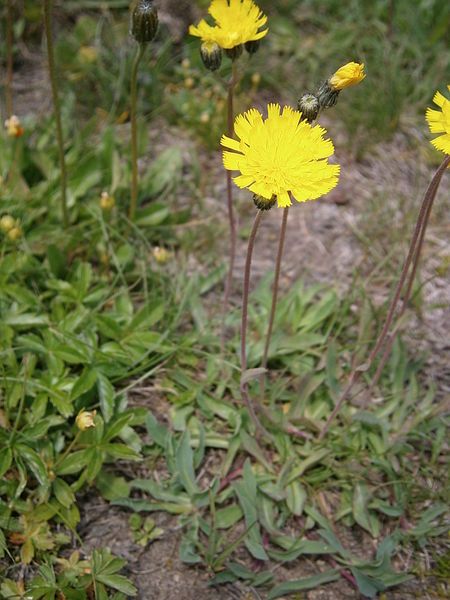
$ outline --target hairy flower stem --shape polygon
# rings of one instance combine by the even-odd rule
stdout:
[[[267,366],[268,356],[271,338],[272,335],[279,290],[279,282],[281,270],[281,265],[283,253],[286,234],[287,221],[289,212],[289,208],[287,207],[283,209],[283,214],[278,247],[272,294],[272,299],[269,320],[262,360],[262,366],[265,370]],[[265,381],[265,374],[260,375],[261,401],[263,400]]]
[[[404,314],[410,295],[419,260],[425,234],[434,200],[442,177],[450,162],[450,157],[446,157],[436,172],[424,196],[407,256],[381,332],[365,364],[353,369],[349,377],[348,383],[319,436],[319,440],[323,439],[328,431],[331,424],[362,373],[370,369],[384,344],[388,335],[400,299],[401,293],[406,281],[412,263],[412,269],[403,301],[400,316]],[[388,339],[386,348],[374,378],[370,386],[370,391],[376,385],[389,354],[393,342],[395,338],[395,330]]]
[[[450,163],[450,157],[446,157],[441,166],[436,173],[427,191],[428,197],[428,203],[423,220],[412,263],[412,269],[407,284],[406,290],[403,296],[401,307],[397,317],[399,321],[405,312],[412,293],[413,286],[419,263],[425,236],[436,194],[440,184],[441,179],[445,170]],[[386,342],[385,350],[378,364],[376,372],[370,384],[368,392],[371,393],[377,384],[380,378],[385,365],[388,359],[399,328],[395,327],[389,335]]]
[[[270,438],[271,436],[263,426],[259,420],[248,392],[248,385],[244,378],[247,370],[247,353],[246,349],[248,321],[248,308],[250,281],[251,266],[254,247],[257,232],[263,215],[263,211],[258,210],[249,238],[245,265],[243,289],[242,308],[241,333],[241,379],[240,388],[242,399],[248,410],[250,416],[258,432]]]
[[[6,69],[5,90],[6,111],[9,118],[13,113],[13,92],[12,88],[13,74],[13,45],[14,41],[13,24],[13,15],[12,0],[7,0],[6,15],[6,59],[7,65]]]
[[[223,353],[225,342],[225,318],[228,308],[230,295],[231,291],[236,251],[236,222],[233,204],[233,187],[231,171],[226,170],[227,184],[227,208],[229,224],[230,246],[229,263],[227,276],[225,286],[222,310],[221,348]],[[237,72],[236,61],[232,61],[232,74],[228,85],[227,108],[227,131],[229,137],[233,137],[234,109],[234,92],[237,81]]]
[[[67,172],[65,160],[63,132],[62,125],[60,104],[58,90],[55,62],[54,54],[51,17],[52,4],[52,0],[44,0],[44,20],[47,44],[48,63],[51,86],[55,119],[56,123],[57,140],[59,153],[61,184],[61,202],[63,225],[66,229],[68,225],[67,194]]]
[[[139,64],[143,56],[145,49],[145,44],[141,43],[136,52],[133,62],[131,75],[130,94],[131,143],[131,156],[132,168],[131,191],[129,211],[129,220],[134,221],[137,206],[138,186],[138,167],[137,130],[137,76]]]

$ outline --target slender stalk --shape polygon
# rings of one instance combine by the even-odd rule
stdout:
[[[9,439],[10,445],[14,440],[15,436],[23,414],[28,378],[28,365],[29,355],[26,355],[23,360],[24,371],[23,376],[23,381],[22,390],[18,410],[11,433]]]
[[[227,186],[227,208],[229,225],[230,245],[229,263],[227,276],[225,286],[222,310],[221,348],[223,352],[225,341],[225,316],[227,312],[231,290],[236,252],[236,222],[235,213],[233,205],[233,187],[231,171],[226,170]],[[237,81],[237,70],[236,61],[232,61],[232,74],[228,84],[227,107],[227,131],[229,137],[233,137],[234,111],[234,92]]]
[[[450,162],[450,157],[443,161],[446,165],[442,171],[438,170],[429,187],[429,202],[424,217],[415,252],[410,275],[407,284],[406,290],[403,296],[401,307],[398,316],[399,321],[405,312],[411,296],[413,286],[419,263],[425,236],[436,194],[445,169]],[[395,327],[388,337],[386,343],[385,349],[374,376],[370,384],[368,392],[371,393],[381,377],[382,372],[390,354],[396,336],[398,332],[398,327]]]
[[[67,196],[67,172],[65,160],[64,145],[60,105],[54,54],[51,17],[52,5],[52,0],[44,0],[44,20],[47,44],[48,63],[56,125],[57,140],[58,144],[61,181],[61,203],[63,223],[65,229],[68,225]]]
[[[283,214],[278,247],[272,294],[272,299],[269,320],[262,360],[262,367],[267,368],[268,355],[275,317],[279,288],[279,282],[281,270],[281,265],[284,248],[288,215],[289,213],[289,208],[287,207],[283,209]],[[263,396],[264,392],[265,378],[265,374],[262,374],[260,378],[261,395]]]
[[[261,220],[263,212],[258,209],[249,238],[245,265],[243,291],[242,304],[241,333],[241,381],[240,388],[242,399],[248,410],[251,418],[258,431],[266,436],[270,437],[270,435],[260,422],[255,411],[252,401],[248,393],[248,386],[243,377],[247,369],[247,353],[246,349],[247,339],[248,317],[248,308],[250,281],[251,266],[254,247],[256,236]]]
[[[130,98],[131,108],[130,112],[131,126],[131,151],[132,169],[131,192],[129,211],[129,217],[130,221],[134,221],[137,204],[138,188],[138,171],[137,126],[137,75],[139,64],[143,56],[145,49],[145,44],[140,43],[135,55],[132,67],[130,90]]]
[[[67,457],[78,441],[80,436],[82,432],[81,430],[78,430],[75,436],[72,440],[69,445],[61,456],[56,462],[53,468],[56,469],[64,460]]]
[[[403,266],[402,271],[381,332],[365,364],[353,369],[350,374],[348,383],[319,436],[319,440],[323,439],[328,431],[331,424],[359,378],[362,372],[369,370],[384,344],[388,335],[397,307],[411,264],[413,263],[411,276],[407,285],[407,294],[404,298],[401,311],[401,316],[404,312],[411,292],[413,281],[416,271],[421,249],[433,202],[442,177],[450,162],[450,157],[446,157],[436,172],[431,181],[424,196],[406,259]],[[382,359],[382,368],[374,375],[379,377],[389,354],[386,350]],[[373,389],[374,383],[372,382],[370,389]]]
[[[13,45],[14,41],[13,28],[13,15],[12,0],[7,0],[6,13],[6,58],[7,62],[5,86],[5,95],[7,116],[10,117],[13,113],[13,93],[12,89],[13,73]]]

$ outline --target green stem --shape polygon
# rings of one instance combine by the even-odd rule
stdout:
[[[56,129],[59,155],[61,182],[61,204],[64,229],[68,227],[67,194],[67,172],[65,160],[64,143],[61,114],[54,54],[51,17],[52,5],[52,0],[44,0],[44,20],[47,45],[48,63],[51,86],[55,119],[56,123]]]
[[[20,399],[18,411],[16,417],[13,428],[10,435],[10,446],[13,442],[22,416],[25,402],[26,390],[28,378],[28,372],[27,368],[28,364],[28,355],[24,357],[23,364],[24,368],[22,391]]]
[[[78,441],[82,431],[78,429],[77,433],[67,448],[62,455],[58,459],[55,464],[53,468],[55,469],[61,464],[71,451]]]
[[[138,163],[137,132],[137,76],[139,64],[145,51],[145,44],[139,44],[133,62],[131,75],[130,94],[131,112],[130,116],[131,122],[131,153],[132,169],[131,190],[131,194],[129,210],[129,220],[134,221],[137,206],[138,188]]]
[[[225,316],[228,310],[229,300],[231,292],[236,253],[236,241],[237,239],[235,214],[233,204],[233,184],[231,171],[226,170],[227,192],[227,208],[229,225],[230,247],[229,263],[227,276],[225,286],[222,310],[221,348],[223,353],[225,342]],[[232,74],[228,84],[227,107],[227,131],[229,137],[233,137],[234,113],[234,92],[237,81],[237,66],[236,61],[232,61]]]

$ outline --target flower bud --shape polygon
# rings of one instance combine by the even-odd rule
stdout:
[[[236,46],[233,46],[235,47],[229,49],[225,49],[225,54],[233,61],[237,60],[242,54],[243,52],[243,46],[244,45],[240,44]]]
[[[19,225],[15,225],[13,228],[8,231],[7,236],[9,240],[14,242],[18,240],[22,237],[22,230]]]
[[[4,215],[0,220],[0,230],[4,232],[5,233],[7,233],[15,227],[16,222],[14,218],[12,216],[8,215]]]
[[[157,11],[152,1],[148,0],[137,0],[137,1],[132,11],[131,22],[131,28],[130,33],[138,43],[146,43],[152,41],[156,34],[158,27],[158,16]]]
[[[330,86],[328,81],[322,83],[318,90],[317,94],[317,98],[321,109],[324,108],[328,108],[333,107],[337,103],[337,99],[339,94],[339,90],[333,90]]]
[[[200,52],[203,63],[207,69],[213,71],[217,70],[220,66],[222,61],[222,51],[219,45],[215,42],[209,41],[205,41],[200,48]]]
[[[154,258],[157,263],[163,265],[170,261],[172,258],[172,253],[167,250],[166,248],[157,246],[155,248],[154,246],[152,253]]]
[[[104,190],[101,194],[100,199],[100,206],[103,211],[110,211],[115,205],[115,198],[105,191]]]
[[[253,40],[245,43],[244,46],[247,53],[251,55],[257,52],[259,48],[260,44],[260,40]]]
[[[362,63],[349,62],[338,69],[327,82],[333,91],[339,90],[339,91],[347,87],[359,84],[366,76],[364,72],[364,64]]]
[[[269,210],[275,205],[277,198],[274,194],[271,199],[268,199],[254,193],[253,197],[253,201],[256,207],[260,210]]]
[[[21,137],[24,133],[24,129],[21,125],[20,119],[16,115],[12,115],[10,118],[5,121],[5,127],[7,131],[7,135],[10,137]]]
[[[303,118],[309,123],[312,123],[316,119],[319,112],[320,107],[318,98],[314,95],[309,93],[304,93],[298,102],[298,108],[301,113]]]
[[[85,411],[83,408],[78,414],[76,418],[76,425],[79,430],[83,431],[89,428],[95,427],[95,423],[94,418],[95,420],[96,411]]]

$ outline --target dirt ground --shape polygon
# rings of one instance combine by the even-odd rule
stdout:
[[[318,281],[336,284],[345,294],[355,271],[365,275],[372,271],[376,258],[357,232],[379,231],[387,211],[397,231],[406,225],[412,230],[413,220],[398,209],[398,197],[410,198],[403,203],[404,209],[417,213],[420,200],[433,171],[411,150],[401,133],[393,141],[379,146],[366,155],[363,162],[355,163],[338,149],[340,140],[336,140],[337,160],[342,166],[341,184],[326,200],[293,206],[289,219],[281,287],[286,288],[299,277],[307,282]],[[81,499],[82,519],[78,532],[85,543],[85,552],[97,546],[109,546],[113,552],[128,560],[129,575],[138,587],[140,600],[264,600],[268,594],[236,584],[219,589],[208,588],[209,575],[205,571],[182,564],[178,557],[179,530],[176,519],[164,513],[152,515],[164,532],[163,537],[144,549],[133,542],[128,524],[129,512],[109,505],[92,493]],[[427,353],[427,374],[436,381],[440,400],[448,402],[450,394],[450,345],[448,324],[450,319],[450,286],[449,269],[440,268],[450,260],[449,179],[448,174],[436,199],[436,211],[429,231],[422,264],[423,298],[422,317],[411,316],[407,333],[413,348]],[[42,65],[31,58],[15,77],[16,112],[22,117],[29,112],[46,111],[50,105],[45,70]],[[225,178],[219,153],[201,156],[201,163],[208,173],[209,191],[204,199],[205,208],[213,220],[223,221],[225,214]],[[256,251],[253,272],[254,281],[273,268],[282,211],[273,209],[264,220]],[[417,579],[383,595],[387,600],[434,599],[445,597],[430,588],[432,582]],[[361,597],[344,578],[337,582],[295,597],[311,600],[348,600]],[[278,580],[299,578],[330,567],[325,561],[301,557],[288,566],[275,566]],[[239,302],[246,241],[240,239],[234,278],[234,302]],[[235,194],[241,225],[251,223],[252,210],[248,193],[236,190]],[[180,133],[162,124],[164,131],[157,134],[162,145],[179,143]],[[393,288],[381,285],[378,277],[372,291],[375,303],[384,301]],[[361,552],[372,548],[368,539],[343,539],[343,543]],[[384,239],[376,239],[376,251],[389,249],[389,235]],[[195,142],[182,132],[187,158]],[[374,189],[382,206],[373,208]],[[332,135],[332,122],[328,119],[328,128]],[[193,257],[193,264],[202,267]],[[370,202],[371,212],[366,209]]]

